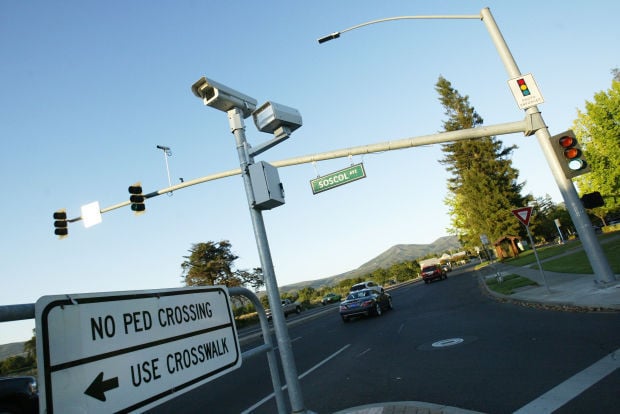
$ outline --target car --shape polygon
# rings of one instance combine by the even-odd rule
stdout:
[[[341,295],[334,293],[329,293],[323,297],[321,301],[322,305],[325,305],[330,303],[339,302],[341,301]]]
[[[32,376],[22,376],[18,377],[0,377],[0,413],[7,413],[11,414],[24,413],[32,413],[34,414],[39,412],[39,405],[37,383],[36,378]]]
[[[447,278],[447,273],[440,265],[434,264],[423,267],[421,271],[421,275],[426,285],[434,280],[442,280]]]
[[[359,283],[355,284],[349,289],[349,293],[365,289],[369,289],[374,290],[379,293],[383,292],[383,288],[372,281],[366,281]]]
[[[299,314],[302,310],[301,304],[297,302],[293,302],[292,300],[288,299],[282,299],[281,301],[281,305],[285,318],[290,314],[295,313]],[[266,315],[268,320],[272,320],[272,313],[270,309],[266,309]]]
[[[380,316],[387,310],[393,309],[392,300],[392,296],[384,291],[378,292],[373,289],[362,289],[349,293],[345,300],[341,302],[339,310],[343,322],[348,322],[351,318],[361,316],[369,316],[373,315]]]

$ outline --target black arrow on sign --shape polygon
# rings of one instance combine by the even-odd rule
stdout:
[[[106,392],[119,387],[118,377],[111,378],[103,381],[104,372],[100,372],[98,375],[86,390],[85,394],[101,401],[106,401],[105,392]]]

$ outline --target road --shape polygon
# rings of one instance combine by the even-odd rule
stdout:
[[[486,413],[511,413],[523,408],[525,412],[539,404],[545,405],[551,389],[558,413],[586,412],[613,413],[620,404],[620,373],[617,369],[600,380],[588,375],[599,361],[620,348],[620,313],[588,313],[551,311],[498,302],[483,293],[471,268],[451,272],[448,279],[429,284],[415,283],[391,291],[395,309],[379,317],[361,318],[346,324],[341,321],[335,304],[324,311],[321,316],[290,326],[289,330],[306,408],[321,414],[361,405],[392,401],[420,401],[458,407]],[[276,413],[266,357],[244,360],[240,369],[157,407],[152,413]],[[288,319],[306,318],[308,312]],[[587,390],[579,395],[580,386]],[[533,412],[544,412],[538,407]]]

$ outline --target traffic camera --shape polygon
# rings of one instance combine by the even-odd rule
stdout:
[[[273,102],[268,101],[262,105],[252,113],[253,119],[256,126],[261,132],[272,133],[278,138],[283,137],[287,137],[295,130],[302,126],[302,119],[301,115],[297,109]]]
[[[250,116],[257,106],[256,100],[244,94],[215,81],[202,77],[192,85],[191,89],[194,95],[202,99],[205,105],[213,107],[222,111],[227,112],[233,108],[237,108],[243,112],[243,117],[246,118]]]

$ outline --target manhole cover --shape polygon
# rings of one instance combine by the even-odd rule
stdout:
[[[461,343],[464,342],[464,338],[449,338],[451,339],[440,340],[442,341],[437,341],[431,344],[432,347],[438,347],[436,348],[442,347],[446,347],[456,345]]]
[[[419,346],[416,349],[426,351],[433,350],[448,349],[455,346],[470,343],[479,339],[475,336],[464,336],[462,337],[455,337],[426,343]]]

